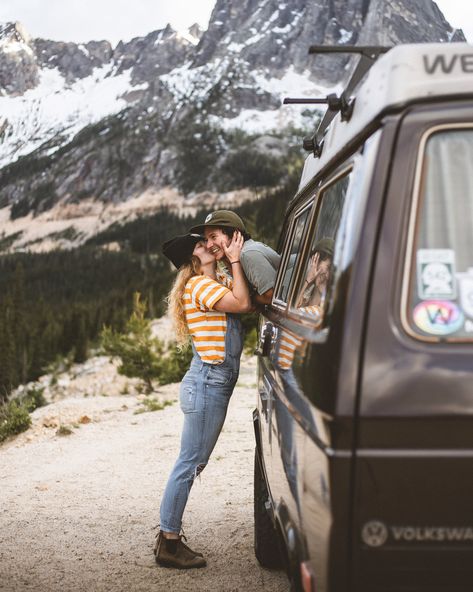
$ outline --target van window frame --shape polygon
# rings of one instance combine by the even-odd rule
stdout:
[[[310,218],[309,227],[305,240],[301,256],[294,274],[294,279],[288,297],[288,315],[299,323],[306,325],[317,330],[323,330],[327,325],[326,321],[328,316],[326,313],[330,302],[330,298],[327,299],[324,305],[324,313],[321,322],[317,322],[307,314],[300,312],[294,304],[297,296],[300,290],[308,255],[313,233],[315,229],[322,204],[324,192],[342,178],[349,175],[353,170],[354,166],[353,159],[354,155],[352,155],[344,162],[324,181],[316,188],[313,211]]]
[[[282,258],[279,267],[274,290],[274,296],[271,305],[280,310],[287,310],[291,295],[291,284],[285,300],[277,298],[285,275],[286,267],[290,254],[290,246],[292,246],[297,221],[306,210],[310,209],[306,223],[306,227],[311,225],[314,212],[314,202],[316,194],[312,188],[302,200],[302,204],[291,213],[291,218],[286,240],[284,242],[282,249]],[[290,282],[292,284],[294,278],[298,271],[299,263],[301,256],[299,253]],[[300,253],[304,253],[305,244],[307,240],[308,233],[306,232],[302,239]]]
[[[455,337],[428,335],[421,335],[414,330],[409,320],[409,312],[411,308],[411,286],[415,275],[413,271],[414,261],[414,246],[416,242],[420,220],[420,215],[424,200],[421,195],[423,180],[422,172],[424,167],[427,143],[431,136],[438,132],[460,130],[473,130],[473,124],[469,122],[452,122],[433,126],[426,130],[421,137],[417,154],[411,205],[409,213],[407,243],[403,266],[400,307],[400,319],[402,328],[406,334],[418,341],[434,344],[457,343],[473,343],[473,337]]]

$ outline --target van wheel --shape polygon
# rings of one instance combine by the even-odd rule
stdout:
[[[279,568],[283,566],[280,552],[278,544],[278,534],[274,526],[270,516],[265,506],[268,499],[268,492],[258,457],[257,451],[255,448],[254,475],[254,541],[255,555],[261,566],[268,568]]]

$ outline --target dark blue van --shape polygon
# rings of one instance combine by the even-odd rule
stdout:
[[[398,45],[378,59],[359,88],[312,146],[313,152],[307,159],[297,194],[289,204],[279,246],[282,257],[272,302],[261,317],[259,353],[258,402],[254,415],[256,442],[255,469],[255,552],[260,563],[267,568],[285,564],[294,590],[313,592],[473,592],[473,47],[466,44]]]

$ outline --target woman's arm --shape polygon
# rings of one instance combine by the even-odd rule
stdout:
[[[231,242],[229,246],[222,245],[224,251],[227,259],[231,264],[233,279],[233,287],[232,291],[224,295],[214,306],[214,310],[232,313],[239,313],[248,312],[252,306],[247,283],[240,261],[240,256],[244,241],[240,232],[235,232]]]

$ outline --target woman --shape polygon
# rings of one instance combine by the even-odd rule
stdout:
[[[154,550],[157,564],[182,569],[204,567],[206,562],[202,554],[192,551],[182,540],[180,536],[182,517],[193,481],[205,467],[223,426],[230,397],[238,377],[240,360],[243,344],[242,326],[238,318],[231,313],[247,312],[251,305],[247,284],[240,263],[240,255],[244,240],[240,232],[235,232],[229,246],[221,245],[232,267],[233,279],[220,277],[230,288],[217,281],[216,259],[206,248],[205,240],[202,236],[189,234],[172,239],[163,245],[163,252],[179,270],[169,296],[169,309],[174,322],[178,342],[185,343],[191,335],[194,355],[190,367],[182,381],[180,391],[180,404],[185,417],[179,456],[169,478],[160,508],[160,529]]]
[[[296,305],[299,308],[304,308],[308,313],[313,312],[318,308],[320,315],[322,312],[328,283],[331,271],[334,249],[334,242],[332,238],[326,237],[318,241],[312,250],[308,265],[306,278],[302,287],[301,293]]]

